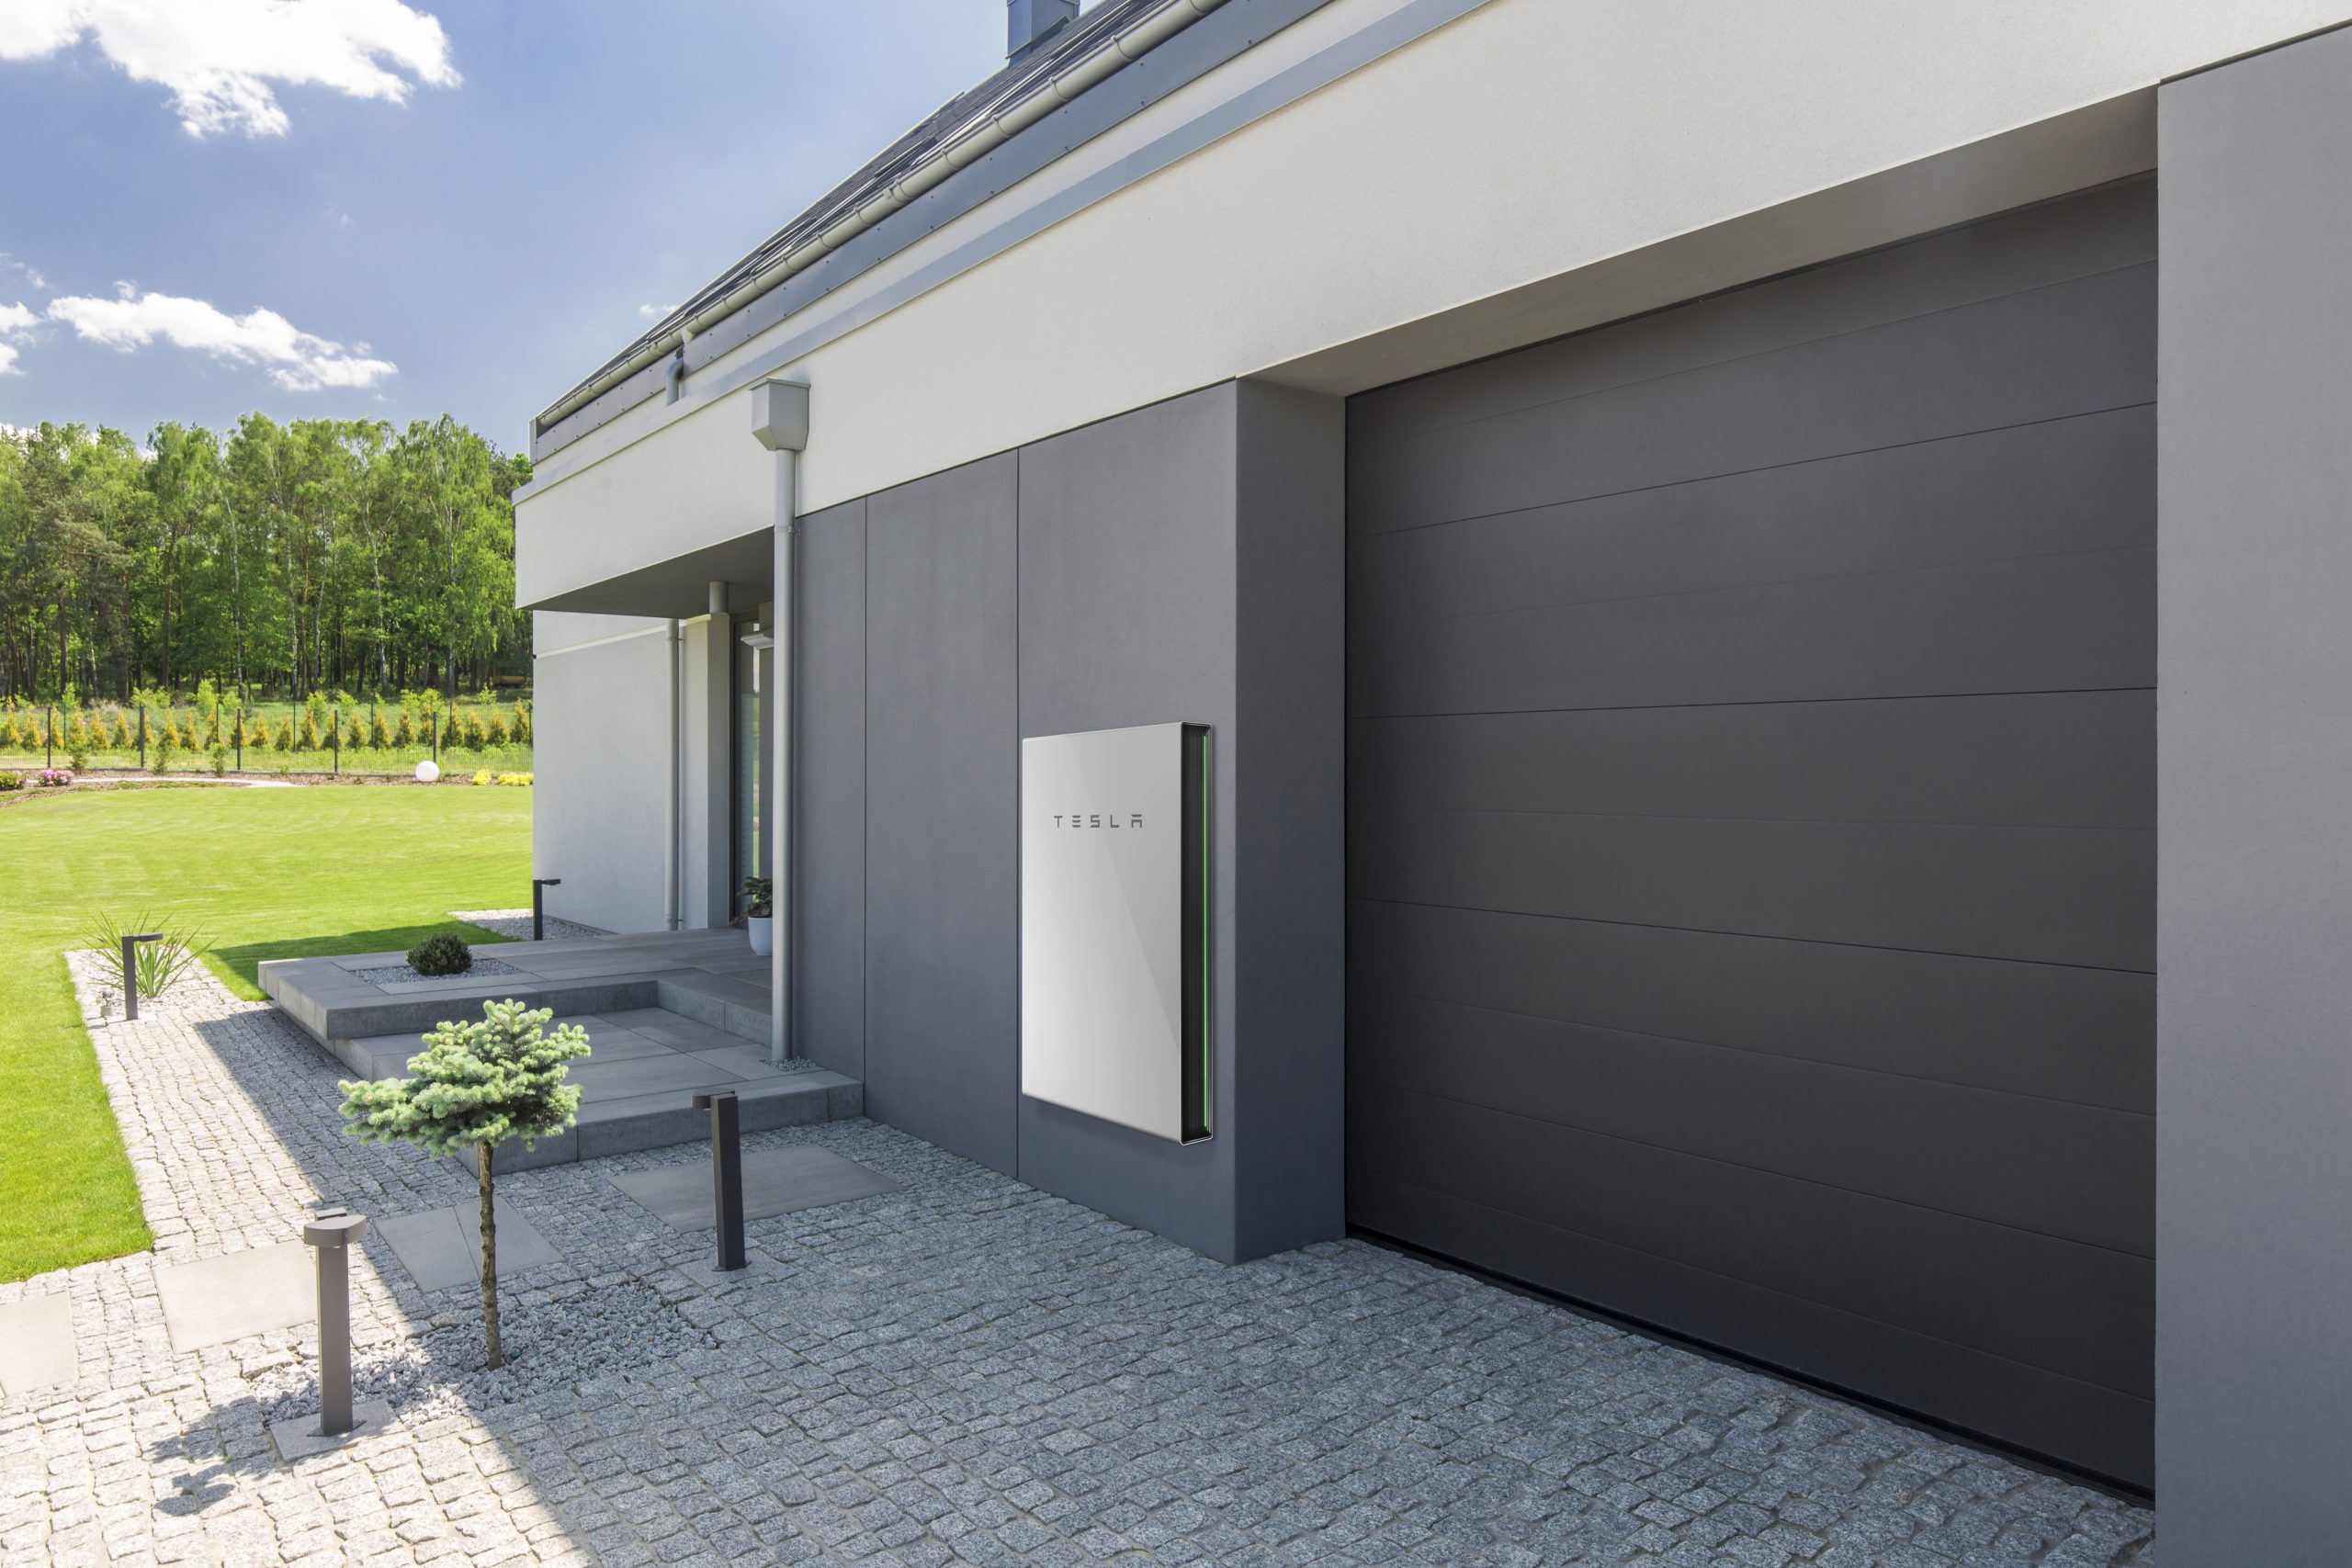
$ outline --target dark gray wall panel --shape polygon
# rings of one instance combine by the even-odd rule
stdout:
[[[2154,1155],[2155,409],[2152,187],[2115,187],[1358,399],[1350,406],[1349,1207],[1360,1223],[2134,1482],[2148,1477]]]
[[[1241,1256],[1260,1256],[1332,1237],[1344,1229],[1345,919],[1344,887],[1345,647],[1344,405],[1336,400],[1245,381],[1239,389],[1238,724],[1233,744],[1242,762],[1238,806],[1227,834],[1243,872],[1237,882],[1235,960],[1240,1016],[1248,1021],[1236,1063],[1237,1219]]]
[[[2132,330],[2153,317],[2155,278],[2150,263],[1627,385],[1602,394],[1577,396],[1385,444],[1377,464],[1351,473],[1351,532],[1378,533],[1884,447],[2147,402],[2154,398],[2154,334]],[[1918,373],[1932,359],[1936,375]]]
[[[1394,993],[1368,976],[1351,992],[1356,1072],[1368,1081],[1585,1132],[1657,1145],[1687,1154],[2146,1258],[2154,1256],[2153,1217],[2140,1185],[2111,1182],[2113,1170],[2154,1171],[2154,1118],[1994,1089],[1963,1088],[1868,1067],[1835,1066],[1643,1032],[1611,1030]],[[1442,1055],[1425,1047],[1443,1039]]]
[[[2153,547],[2155,410],[2144,405],[1962,436],[1358,538],[1350,554],[1350,613],[1360,620],[1461,616],[1781,584],[1796,577],[1848,576],[2087,551]]]
[[[862,499],[813,514],[802,522],[797,553],[795,776],[795,1052],[853,1077],[865,1077],[865,503]]]
[[[1431,809],[2154,829],[2154,694],[2130,691],[1795,704],[1764,704],[1364,718],[1350,728],[1350,766],[1357,806]]]
[[[1349,888],[1358,897],[2120,969],[2154,970],[2154,833],[1908,824],[1582,817],[1361,807],[1351,812]]]
[[[1349,964],[1357,991],[1420,997],[1608,1029],[1628,1031],[2146,1115],[2154,1111],[2154,979],[2144,974],[1930,954],[1896,950],[1357,900],[1350,906]]]
[[[1017,960],[1017,460],[1005,455],[869,497],[867,517],[867,703],[866,1097],[873,1116],[1003,1171],[1015,1169]]]
[[[2160,476],[2165,708],[2161,1031],[2159,1478],[2166,1563],[2321,1564],[2343,1562],[2352,1531],[2352,1488],[2345,1485],[2345,1414],[2352,1400],[2352,833],[2346,828],[2352,768],[2352,313],[2345,298],[2346,246],[2352,226],[2352,32],[2337,30],[2164,85],[2158,92],[2163,192],[2165,440]]]
[[[1483,615],[1396,621],[1351,648],[1350,707],[1357,715],[1816,700],[2151,686],[2154,679],[2154,550],[2143,548],[2014,559]]]
[[[1228,383],[1037,444],[1020,453],[1021,734],[1029,736],[1183,719],[1212,724],[1216,796],[1215,1137],[1183,1147],[1048,1104],[1021,1101],[1020,1175],[1034,1183],[1226,1259],[1244,1259],[1338,1235],[1344,1228],[1342,1074],[1344,985],[1343,727],[1343,405],[1286,389]]]
[[[1177,721],[1210,723],[1219,829],[1233,822],[1235,775],[1236,389],[1229,384],[1037,444],[1021,452],[1021,736]],[[1222,1258],[1234,1257],[1233,1111],[1235,839],[1223,829],[1215,833],[1216,950],[1212,958],[1216,1060],[1213,1124],[1222,1135],[1189,1147],[1025,1097],[1021,1102],[1021,1178]]]
[[[1376,465],[1387,443],[1403,436],[1841,333],[2154,260],[2157,244],[2154,183],[2140,178],[1950,231],[1912,240],[1838,265],[1810,270],[1387,388],[1351,404],[1351,464]]]

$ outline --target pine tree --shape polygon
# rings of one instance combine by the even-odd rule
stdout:
[[[291,717],[282,720],[276,736],[275,749],[281,752],[290,752],[296,749],[297,738]]]
[[[85,716],[77,713],[68,734],[68,744],[72,749],[85,751],[93,749],[96,743]]]
[[[518,706],[514,716],[513,734],[514,741],[519,744],[530,744],[532,740],[532,724],[530,711],[527,706]]]
[[[491,747],[504,747],[510,743],[510,733],[506,720],[503,714],[494,710],[484,728],[486,741]]]
[[[447,716],[443,731],[441,743],[444,750],[451,750],[459,747],[463,741],[463,729],[458,711],[453,706]]]
[[[484,748],[487,743],[487,733],[484,726],[477,714],[469,712],[464,717],[462,730],[465,744],[469,749],[479,750]]]
[[[367,1142],[413,1142],[436,1156],[471,1148],[478,1179],[481,1277],[487,1365],[493,1371],[505,1363],[499,1322],[493,1187],[496,1146],[519,1136],[527,1147],[573,1123],[582,1090],[566,1083],[567,1063],[589,1053],[588,1035],[576,1025],[566,1024],[550,1035],[542,1033],[553,1012],[510,999],[485,1002],[481,1021],[444,1024],[424,1038],[424,1050],[408,1060],[409,1078],[341,1082],[347,1130]]]
[[[394,743],[394,735],[379,709],[373,714],[368,744],[374,749],[380,750],[390,749]]]
[[[403,708],[393,739],[396,745],[404,748],[415,745],[418,739],[417,730],[411,715]]]
[[[306,711],[303,716],[302,725],[299,734],[300,749],[305,751],[315,751],[324,749],[325,743],[314,716]]]
[[[119,751],[130,751],[136,749],[136,736],[127,714],[118,711],[115,716],[111,738],[111,749]]]

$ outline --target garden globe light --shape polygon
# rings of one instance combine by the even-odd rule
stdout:
[[[431,758],[418,761],[415,770],[415,777],[418,782],[424,784],[431,784],[436,781],[439,775],[439,770],[437,765]]]

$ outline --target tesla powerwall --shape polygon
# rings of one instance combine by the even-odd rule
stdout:
[[[1183,1144],[1210,1136],[1209,729],[1204,725],[1171,724],[1024,739],[1022,766],[1022,1088],[1031,1097]]]

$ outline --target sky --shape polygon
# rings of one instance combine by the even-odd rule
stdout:
[[[163,420],[224,427],[255,408],[274,417],[459,418],[507,450],[525,450],[530,417],[914,122],[1002,63],[1003,0],[0,0],[0,424],[75,420],[142,436]]]

